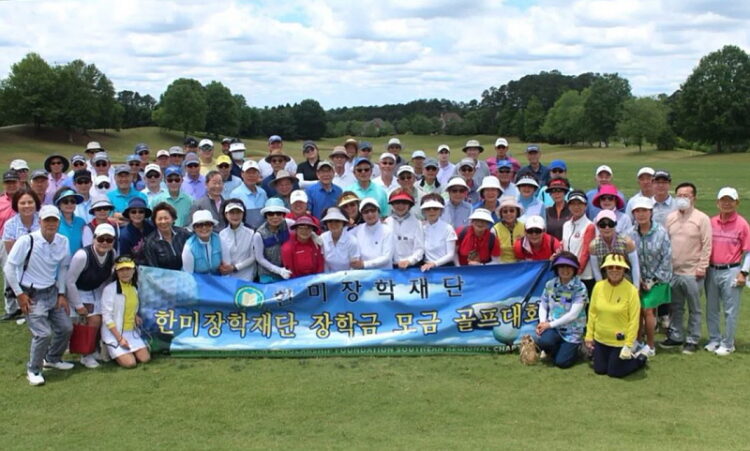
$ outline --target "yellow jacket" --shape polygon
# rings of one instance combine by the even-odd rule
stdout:
[[[494,225],[494,228],[496,236],[499,240],[501,250],[500,259],[500,263],[512,263],[517,261],[513,249],[513,244],[519,237],[523,237],[525,233],[524,225],[521,221],[517,221],[512,230],[512,231],[500,221]]]
[[[593,290],[589,309],[586,335],[585,340],[594,340],[605,345],[615,347],[632,346],[637,336],[639,326],[640,308],[639,293],[635,286],[626,279],[614,286],[606,279],[596,283]],[[622,334],[623,339],[618,339],[618,334]]]

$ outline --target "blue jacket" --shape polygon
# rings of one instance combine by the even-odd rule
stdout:
[[[205,274],[219,274],[218,269],[221,263],[222,256],[221,251],[221,242],[218,234],[214,232],[210,237],[211,252],[210,261],[206,251],[207,247],[200,240],[196,235],[192,235],[185,244],[190,248],[193,255],[194,261],[194,273]]]

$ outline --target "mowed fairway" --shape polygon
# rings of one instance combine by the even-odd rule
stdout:
[[[189,359],[158,356],[148,365],[126,371],[107,363],[97,370],[47,371],[47,386],[30,388],[24,376],[30,336],[26,326],[0,322],[0,382],[3,388],[0,404],[4,426],[3,449],[113,449],[338,448],[376,448],[635,449],[749,449],[750,435],[746,420],[750,404],[750,310],[745,306],[739,322],[736,353],[722,359],[702,350],[691,357],[660,349],[645,370],[621,381],[596,375],[584,362],[569,370],[557,370],[544,364],[528,367],[521,365],[517,355],[279,359]],[[699,186],[699,207],[713,216],[715,193],[724,184],[737,187],[743,199],[741,213],[750,218],[750,183],[746,175],[750,154],[704,155],[687,151],[657,152],[618,147],[607,149],[542,145],[544,162],[560,157],[567,161],[573,186],[588,189],[593,186],[593,171],[600,164],[609,164],[615,171],[615,182],[629,196],[636,190],[635,171],[644,165],[671,170],[675,183],[689,179]],[[25,157],[35,168],[51,150],[69,154],[82,150],[85,140],[74,145],[52,143],[55,139],[31,140],[18,130],[0,130],[1,165],[5,167],[12,158]],[[146,141],[153,150],[178,143],[182,135],[149,128],[95,136],[121,160],[137,141]],[[436,145],[447,141],[457,162],[467,137],[403,136],[407,151],[422,148],[434,156]],[[263,140],[246,140],[256,156],[266,149]],[[523,162],[523,144],[511,142],[512,153]],[[344,139],[319,141],[321,149],[330,149]],[[488,157],[495,137],[482,136]],[[285,144],[298,159],[299,142]],[[377,153],[381,153],[385,139],[373,140]],[[742,302],[750,301],[747,289]]]

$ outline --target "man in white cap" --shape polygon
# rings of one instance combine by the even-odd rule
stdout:
[[[267,193],[259,186],[260,178],[260,171],[258,163],[252,160],[248,160],[243,163],[242,179],[244,183],[231,192],[230,198],[237,198],[243,201],[246,211],[245,223],[255,230],[264,220],[263,216],[260,214],[260,210],[264,207],[268,198]]]
[[[417,182],[422,180],[424,167],[424,163],[426,159],[426,153],[422,150],[416,150],[412,152],[410,164],[414,170],[415,177]]]
[[[141,192],[146,196],[148,205],[152,203],[152,199],[161,194],[167,191],[166,185],[162,179],[162,174],[160,166],[153,163],[151,163],[146,166],[144,173],[144,177],[146,182],[146,187]]]
[[[593,203],[594,198],[597,194],[602,186],[607,185],[613,185],[613,170],[607,165],[600,165],[595,172],[595,178],[597,185],[594,189],[589,190],[587,193],[588,202],[586,214],[589,219],[593,220],[601,209],[595,206]],[[624,202],[628,201],[627,197],[618,189],[617,192]],[[624,208],[618,210],[624,213]]]
[[[198,147],[199,151],[200,169],[200,174],[205,176],[208,172],[215,169],[216,163],[214,156],[214,146],[213,142],[209,139],[202,139],[199,143]]]
[[[407,163],[400,155],[402,148],[402,144],[399,138],[392,137],[388,142],[386,148],[386,152],[390,153],[395,156],[396,160],[396,169],[402,165]]]
[[[45,205],[39,211],[41,229],[22,236],[15,242],[4,268],[8,283],[17,297],[20,309],[26,315],[27,323],[32,335],[30,357],[27,367],[27,379],[31,385],[42,385],[45,381],[41,371],[43,367],[70,370],[74,364],[60,360],[67,347],[72,330],[69,305],[65,293],[66,274],[69,257],[69,247],[67,238],[57,233],[60,222],[60,212],[55,206]],[[82,307],[76,311],[82,315],[88,312]]]
[[[25,160],[19,159],[15,159],[10,164],[10,169],[16,171],[18,174],[20,183],[23,184],[28,182],[28,178],[30,170],[28,164]]]
[[[720,213],[711,218],[712,238],[711,256],[706,278],[706,304],[709,341],[705,349],[720,356],[730,355],[735,349],[735,335],[739,314],[741,295],[747,281],[747,276],[750,271],[750,227],[745,219],[737,213],[739,198],[737,190],[731,187],[723,187],[717,195],[717,206]],[[720,319],[723,315],[725,325],[724,335],[720,330]]]
[[[469,218],[472,212],[472,204],[466,201],[469,189],[464,179],[460,177],[454,177],[448,181],[445,190],[448,200],[445,205],[441,218],[446,222],[455,228],[468,226],[469,222]]]
[[[242,166],[244,162],[246,149],[245,144],[241,142],[234,142],[229,145],[229,155],[232,161],[231,174],[236,177],[240,179],[242,178]]]
[[[632,205],[636,198],[641,197],[652,198],[654,194],[653,189],[653,177],[655,173],[654,169],[649,167],[641,167],[637,173],[637,180],[640,190],[632,197],[628,201],[626,205],[625,214],[632,215]]]
[[[496,156],[487,158],[486,162],[492,175],[497,175],[497,166],[499,162],[506,161],[510,163],[513,173],[517,173],[521,167],[518,160],[509,155],[509,144],[506,138],[501,137],[496,140],[495,144]]]
[[[653,220],[666,228],[666,219],[669,214],[677,209],[675,198],[671,194],[671,177],[670,173],[664,170],[656,170],[652,180],[653,189],[653,195],[652,200],[654,201],[653,214]]]
[[[157,150],[155,163],[159,166],[160,170],[163,171],[169,166],[170,155],[168,150],[162,149]]]
[[[66,277],[66,290],[70,305],[78,310],[82,307],[86,309],[87,325],[94,327],[101,327],[101,297],[103,289],[111,280],[115,256],[113,246],[116,234],[112,224],[99,224],[94,231],[94,240],[91,244],[80,249],[72,256]],[[95,368],[99,366],[94,353],[81,356],[81,363],[88,368]]]
[[[438,161],[439,166],[437,178],[439,182],[443,187],[447,185],[448,181],[455,175],[455,165],[450,160],[450,147],[446,144],[442,144],[437,147]]]

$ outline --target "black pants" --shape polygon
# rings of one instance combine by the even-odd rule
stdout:
[[[641,368],[645,365],[645,360],[635,358],[628,360],[619,359],[619,355],[622,347],[611,347],[595,341],[593,356],[593,364],[595,373],[602,375],[606,374],[611,377],[622,378]]]

